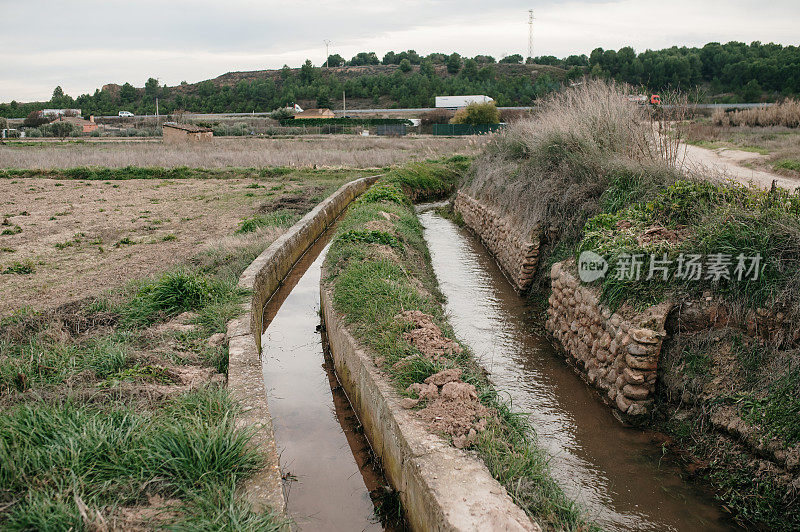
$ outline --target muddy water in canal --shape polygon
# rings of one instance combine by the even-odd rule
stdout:
[[[458,338],[467,344],[490,373],[490,379],[499,390],[510,394],[515,410],[529,413],[538,436],[538,443],[552,455],[551,468],[553,475],[569,496],[581,504],[590,518],[605,528],[616,530],[730,530],[733,526],[708,496],[682,480],[676,467],[661,460],[661,452],[648,433],[622,425],[600,399],[555,352],[547,340],[533,331],[525,301],[515,293],[490,255],[470,232],[428,210],[420,214],[440,287],[447,299],[446,310]]]
[[[265,312],[265,329],[262,336],[264,377],[284,481],[288,514],[302,531],[323,530],[385,530],[375,517],[370,491],[380,492],[385,483],[381,473],[370,461],[369,445],[360,430],[358,420],[336,379],[331,362],[323,349],[324,339],[320,331],[319,300],[321,267],[333,230],[329,229],[301,259],[267,305]]]

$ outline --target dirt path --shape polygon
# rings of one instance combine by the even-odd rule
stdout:
[[[758,186],[767,189],[771,187],[773,180],[777,182],[778,186],[792,190],[800,186],[800,180],[743,166],[741,165],[762,158],[760,154],[745,151],[726,149],[711,150],[691,145],[683,145],[685,168],[690,172],[711,179],[728,179],[744,183],[752,182]]]

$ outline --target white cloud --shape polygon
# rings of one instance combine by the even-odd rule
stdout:
[[[183,80],[193,82],[237,70],[253,70],[299,64],[307,58],[319,65],[324,59],[323,38],[334,40],[331,51],[349,58],[357,52],[414,49],[421,53],[457,51],[465,55],[527,53],[527,2],[513,1],[495,5],[484,0],[387,2],[363,0],[279,3],[274,1],[142,0],[136,3],[104,0],[18,2],[11,0],[0,0],[0,19],[4,20],[0,38],[0,101],[46,99],[59,83],[73,97],[100,87],[105,83],[129,81],[140,87],[151,75],[172,86]],[[726,1],[674,0],[668,3],[645,0],[555,2],[539,0],[535,7],[535,55],[588,53],[597,46],[615,49],[629,44],[640,50],[678,45],[701,45],[711,41],[759,41],[799,44],[800,4],[793,0],[768,3],[750,0]]]

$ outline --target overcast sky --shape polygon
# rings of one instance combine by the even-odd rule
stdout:
[[[597,46],[614,49],[630,44],[638,51],[678,45],[701,45],[711,41],[757,41],[800,45],[800,0],[643,0],[558,2],[550,0],[523,1],[343,0],[285,2],[245,0],[0,0],[0,102],[49,99],[56,84],[73,96],[92,91],[108,82],[142,85],[151,76],[168,85],[205,80],[230,71],[298,66],[308,57],[317,65],[324,63],[324,38],[332,41],[330,51],[349,59],[358,51],[375,51],[380,58],[388,50],[414,49],[421,54],[456,51],[464,55],[489,54],[497,58],[514,53],[527,54],[528,33],[527,10],[534,9],[534,55],[564,55],[589,52]]]

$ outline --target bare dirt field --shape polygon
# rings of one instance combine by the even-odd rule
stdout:
[[[100,181],[36,178],[0,180],[0,318],[24,307],[36,309],[51,308],[70,301],[96,295],[132,279],[163,271],[232,236],[243,219],[272,211],[299,216],[344,182],[369,173],[364,171],[298,171],[267,180],[255,180],[251,178],[166,180],[160,179]],[[265,247],[295,219],[289,216],[285,223],[273,223],[268,229],[235,238],[263,238]]]
[[[183,146],[165,145],[161,142],[87,142],[83,143],[21,142],[0,144],[0,168],[43,169],[88,166],[120,167],[129,166],[148,166],[169,167],[184,166],[202,168],[282,166],[300,167],[367,168],[383,167],[410,161],[461,154],[473,154],[485,141],[484,137],[436,137],[428,136],[396,138],[322,135],[279,139],[255,138],[216,138],[211,144]]]

